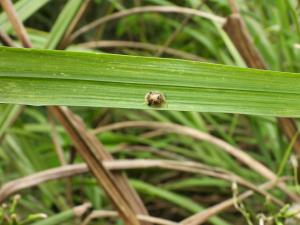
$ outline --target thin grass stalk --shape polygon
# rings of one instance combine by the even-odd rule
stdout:
[[[284,204],[283,202],[263,190],[258,188],[253,184],[234,174],[223,169],[212,167],[207,166],[199,163],[189,161],[185,161],[181,162],[168,160],[119,160],[115,161],[104,161],[103,164],[107,170],[113,171],[118,170],[142,169],[153,168],[158,168],[197,174],[212,177],[219,178],[223,180],[229,181],[230,183],[235,182],[264,196],[280,206]],[[14,180],[4,184],[0,190],[0,203],[4,201],[8,197],[15,193],[27,188],[33,187],[50,180],[63,178],[64,177],[69,177],[78,175],[89,171],[87,166],[84,164],[78,164],[74,165],[70,165],[62,166],[57,168],[51,169],[36,173],[32,175]]]
[[[206,62],[209,61],[209,60],[187,52],[163,46],[146,43],[129,41],[125,41],[107,40],[102,40],[100,41],[92,41],[78,44],[77,47],[92,49],[97,48],[114,48],[118,47],[129,48],[134,48],[147,50],[154,51],[158,51],[158,50],[163,48],[165,53],[184,59],[200,61]]]
[[[18,18],[17,14],[15,10],[12,10],[13,6],[13,2],[12,4],[11,0],[1,0],[0,2],[4,10],[7,14],[9,20],[14,28],[18,28],[16,29],[14,29],[17,35],[24,47],[29,48],[33,47],[32,46],[30,42],[30,40],[27,34],[25,27],[21,25],[21,21]]]
[[[225,23],[225,19],[223,17],[217,16],[212,14],[189,8],[180,7],[176,6],[146,6],[142,7],[137,7],[115,13],[101,18],[94,21],[84,26],[73,33],[70,38],[69,43],[72,42],[78,37],[82,34],[105,23],[109,21],[128,16],[134,14],[149,12],[171,13],[189,14],[205,18],[206,19],[214,21],[222,25],[223,24]]]

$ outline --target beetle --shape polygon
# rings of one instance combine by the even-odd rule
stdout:
[[[145,96],[145,101],[146,101],[148,106],[154,106],[159,107],[165,104],[166,103],[166,99],[163,93],[156,91],[152,91],[148,92]]]

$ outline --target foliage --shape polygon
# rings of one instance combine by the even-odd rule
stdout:
[[[299,194],[297,152],[292,153],[294,143],[298,137],[298,133],[288,140],[278,125],[277,116],[293,116],[297,126],[299,122],[299,55],[300,28],[298,18],[300,13],[299,2],[295,0],[276,0],[273,5],[267,0],[235,0],[252,39],[269,70],[264,71],[246,68],[245,60],[222,27],[221,21],[230,15],[232,9],[226,0],[202,0],[170,1],[166,0],[92,1],[90,7],[84,10],[85,1],[75,0],[64,1],[56,0],[14,0],[19,17],[24,23],[34,49],[17,49],[0,47],[0,103],[0,152],[0,183],[4,184],[12,180],[66,164],[79,164],[83,159],[77,155],[72,142],[62,125],[54,121],[51,115],[43,105],[68,105],[73,112],[80,116],[90,132],[95,134],[107,150],[116,159],[176,160],[180,162],[193,161],[212,167],[211,171],[223,176],[224,171],[238,176],[256,187],[266,182],[265,178],[233,157],[211,142],[197,140],[190,136],[162,129],[145,127],[130,127],[113,130],[108,127],[123,122],[147,121],[180,125],[210,134],[239,149],[277,174],[279,183],[282,177],[288,177],[286,183],[288,192]],[[131,184],[138,192],[149,211],[150,215],[175,221],[181,221],[197,212],[202,212],[248,190],[249,186],[239,185],[240,190],[237,194],[229,188],[236,180],[155,168],[127,170]],[[22,224],[33,215],[41,212],[49,215],[43,224],[75,224],[72,208],[87,201],[91,202],[94,210],[112,209],[112,205],[104,191],[95,181],[94,177],[86,174],[44,183],[21,191],[22,197],[19,201],[17,211],[14,197],[10,205],[1,209],[2,224]],[[237,202],[235,210],[223,210],[213,217],[209,217],[210,223],[222,225],[229,224],[237,225],[249,223],[281,224],[289,217],[294,217],[296,213],[289,211],[293,202],[284,190],[272,187],[266,195],[256,194]],[[145,6],[184,7],[217,16],[218,20],[178,13],[148,12],[141,14],[130,14],[125,17],[107,21],[72,40],[72,35],[87,24],[101,18],[136,7]],[[149,107],[143,97],[150,91],[160,91],[165,95],[166,103],[163,107]],[[0,29],[9,34],[16,46],[22,46],[4,13],[0,13]],[[122,224],[121,219],[94,219],[90,224]],[[79,23],[70,34],[68,30],[80,14]],[[283,202],[277,206],[270,202],[269,195]],[[182,60],[192,56],[205,62]],[[176,56],[162,46],[178,51]],[[154,48],[144,48],[145,44],[155,44]],[[65,51],[48,50],[62,47]],[[96,128],[108,128],[96,133]],[[143,46],[137,48],[137,42]]]

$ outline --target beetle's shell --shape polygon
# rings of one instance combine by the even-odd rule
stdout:
[[[166,101],[165,96],[164,97],[163,93],[155,91],[152,91],[148,92],[145,96],[145,101],[147,102],[148,106],[154,106],[159,107],[163,105]]]

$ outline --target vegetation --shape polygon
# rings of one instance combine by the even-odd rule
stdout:
[[[254,224],[265,225],[299,224],[299,175],[300,139],[298,131],[300,84],[298,71],[300,67],[300,1],[293,0],[251,0],[173,0],[67,0],[1,0],[0,19],[0,148],[0,224],[7,225],[103,224],[146,225],[154,224],[173,225],[190,225],[203,224],[226,225]]]

